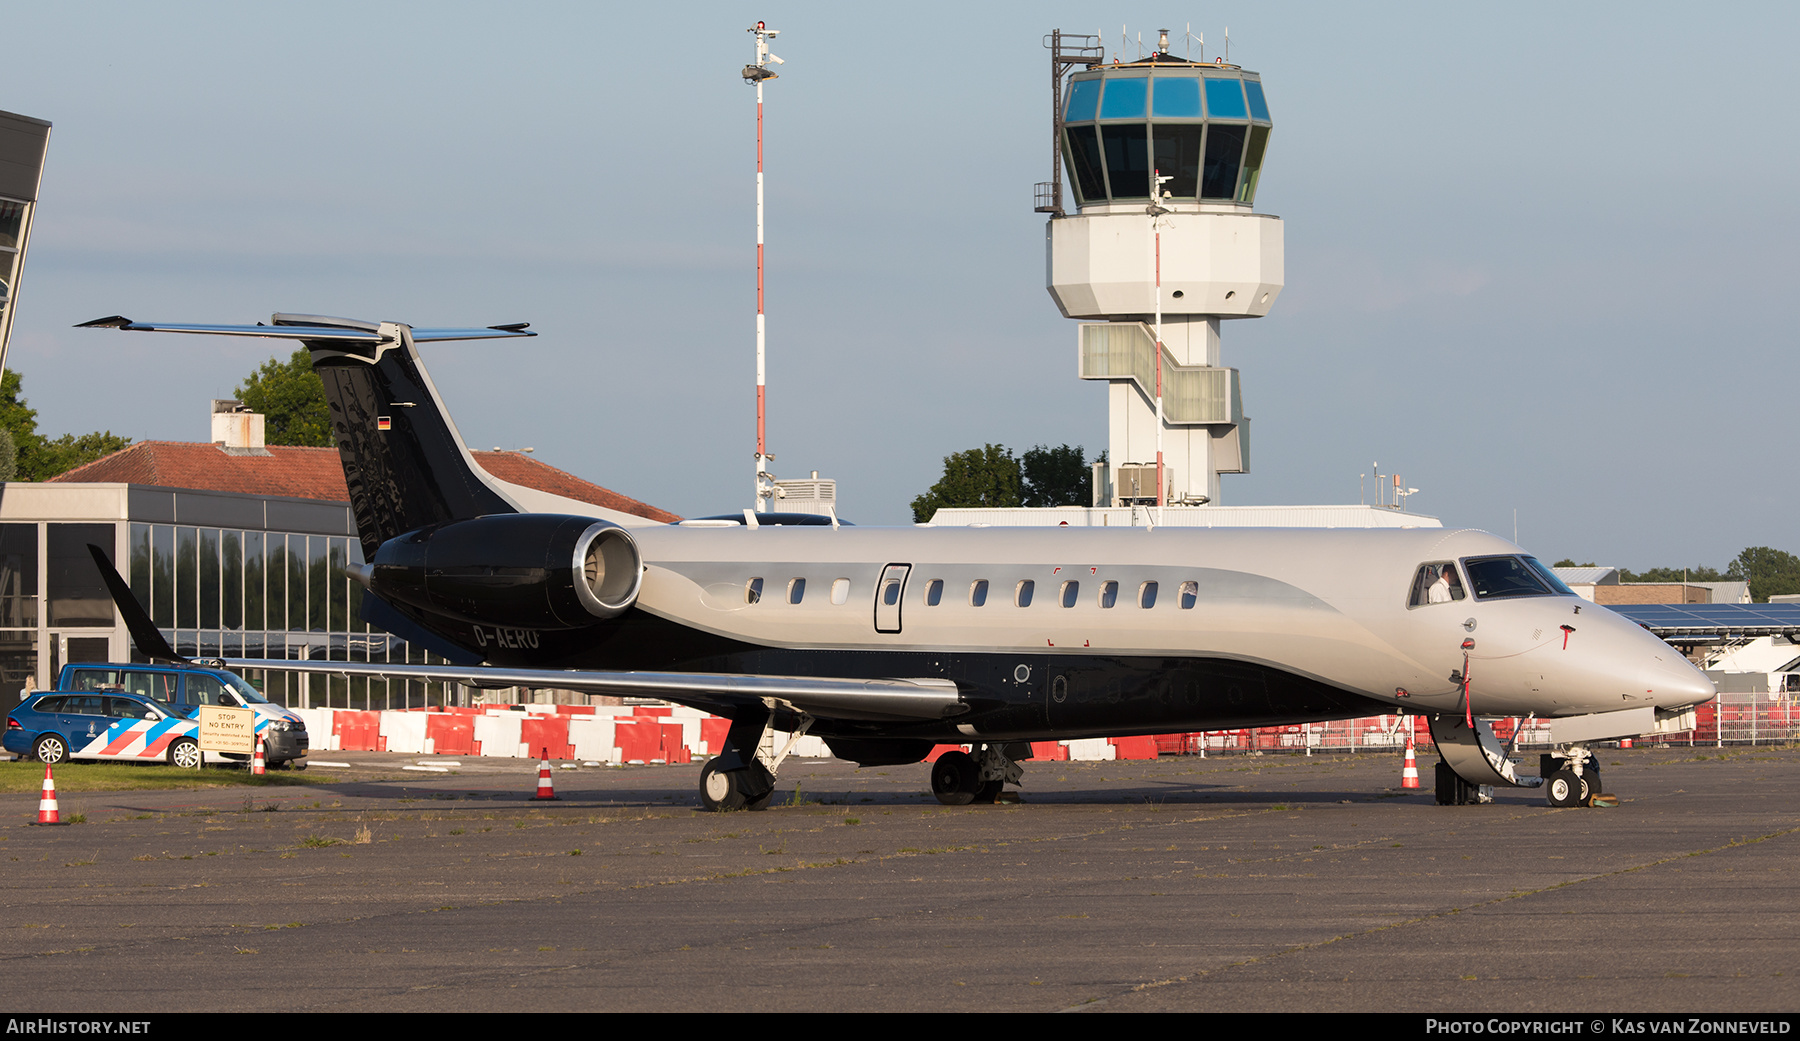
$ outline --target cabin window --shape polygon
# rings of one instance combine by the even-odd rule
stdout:
[[[926,605],[934,607],[941,603],[944,584],[942,580],[934,579],[929,582],[926,588],[925,599]]]
[[[1023,580],[1018,583],[1015,593],[1015,604],[1019,607],[1029,607],[1032,601],[1035,585],[1034,580]]]
[[[1418,607],[1432,604],[1459,601],[1465,598],[1466,591],[1454,563],[1449,561],[1429,562],[1421,566],[1415,576],[1408,602],[1408,607]]]
[[[801,603],[805,594],[806,578],[795,578],[790,581],[788,591],[788,603],[797,605]]]
[[[1154,581],[1148,581],[1141,584],[1139,595],[1139,603],[1141,608],[1146,609],[1154,608],[1157,596],[1158,583]]]
[[[899,603],[902,582],[898,579],[891,579],[884,584],[882,591],[882,603],[886,606],[893,606]]]
[[[832,585],[830,600],[833,605],[842,605],[847,602],[850,584],[847,578],[835,579]]]
[[[1196,605],[1198,597],[1198,585],[1196,581],[1185,581],[1180,588],[1180,607],[1184,610],[1192,609]]]
[[[1075,581],[1067,581],[1062,584],[1061,591],[1061,605],[1065,608],[1072,608],[1076,605],[1079,594],[1079,583]]]
[[[1117,581],[1107,581],[1102,584],[1099,596],[1099,604],[1102,609],[1109,609],[1114,607],[1117,601],[1118,585]]]
[[[987,598],[989,583],[985,579],[976,581],[971,585],[970,594],[970,606],[978,608],[984,606]]]
[[[753,605],[759,603],[762,595],[764,580],[760,576],[749,580],[746,586],[745,598],[747,604]]]

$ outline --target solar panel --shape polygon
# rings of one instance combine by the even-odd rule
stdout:
[[[1800,635],[1800,603],[1753,604],[1663,604],[1609,605],[1610,609],[1662,636],[1706,634],[1733,635]]]

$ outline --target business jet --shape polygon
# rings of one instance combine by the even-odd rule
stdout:
[[[1480,530],[860,527],[745,512],[743,519],[657,524],[501,482],[475,464],[429,377],[417,343],[533,335],[524,324],[475,329],[416,329],[404,324],[276,313],[268,326],[166,324],[105,317],[84,327],[294,339],[306,346],[323,380],[365,559],[352,573],[366,589],[364,617],[473,666],[231,659],[230,666],[536,687],[666,699],[730,719],[723,750],[703,767],[699,800],[709,811],[767,806],[782,762],[801,734],[821,736],[835,755],[865,766],[921,763],[938,743],[970,747],[939,756],[930,769],[931,791],[947,805],[994,801],[1007,783],[1020,784],[1033,741],[1298,724],[1386,713],[1425,714],[1439,750],[1437,801],[1454,805],[1486,800],[1492,786],[1543,787],[1551,806],[1583,805],[1603,789],[1592,745],[1605,739],[1687,730],[1714,685],[1668,645],[1607,609],[1581,599],[1520,547]],[[1546,717],[1554,747],[1524,776],[1486,718]],[[115,572],[109,576],[141,652],[174,655]]]

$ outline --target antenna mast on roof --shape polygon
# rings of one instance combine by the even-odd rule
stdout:
[[[764,182],[763,159],[763,83],[778,76],[768,68],[769,63],[784,64],[783,60],[769,51],[769,41],[780,32],[768,28],[762,20],[748,31],[755,37],[755,62],[743,68],[743,79],[756,88],[756,440],[753,508],[758,512],[766,512],[765,501],[772,505],[775,492],[773,475],[768,472],[767,466],[774,458],[766,451],[765,364],[766,331],[764,305]]]

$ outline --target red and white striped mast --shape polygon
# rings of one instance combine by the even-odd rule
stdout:
[[[780,33],[760,21],[749,31],[755,37],[755,62],[744,67],[743,76],[746,82],[754,85],[756,93],[756,440],[753,508],[757,513],[772,510],[774,490],[773,479],[766,466],[774,457],[766,451],[765,354],[766,333],[764,303],[764,182],[763,159],[763,83],[778,76],[768,68],[769,63],[784,64],[783,60],[769,52],[769,41]]]
[[[1162,316],[1163,302],[1160,261],[1160,232],[1164,217],[1172,211],[1162,204],[1171,195],[1164,187],[1173,175],[1161,175],[1159,170],[1153,170],[1153,198],[1146,211],[1151,220],[1153,235],[1153,259],[1155,290],[1155,409],[1157,480],[1157,525],[1162,524],[1167,488],[1163,442],[1164,414],[1163,389],[1163,353]],[[1166,36],[1163,45],[1166,51]]]

